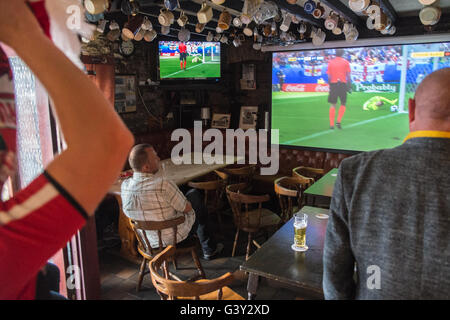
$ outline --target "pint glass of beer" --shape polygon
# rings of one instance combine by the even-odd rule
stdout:
[[[306,245],[306,232],[308,215],[299,212],[294,215],[294,243],[292,246],[293,249],[297,251],[305,251],[309,248]]]

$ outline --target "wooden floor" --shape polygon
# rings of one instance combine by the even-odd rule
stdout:
[[[136,286],[138,277],[140,260],[130,261],[123,258],[119,255],[120,245],[99,251],[99,256],[100,264],[102,299],[107,300],[161,300],[151,282],[149,273],[144,278],[143,284],[139,293],[136,292]],[[215,230],[218,240],[224,244],[224,250],[216,259],[209,261],[201,259],[201,262],[206,274],[207,279],[211,279],[220,276],[227,272],[232,272],[236,277],[235,281],[230,287],[246,299],[247,297],[247,275],[238,269],[245,259],[247,239],[247,234],[241,232],[235,257],[231,257],[232,248],[235,231],[232,221],[231,216],[225,216],[223,231]],[[266,279],[262,279],[257,293],[256,300],[275,300],[314,299],[317,298],[291,288],[287,288],[278,283],[270,281]],[[186,257],[180,257],[178,261],[178,270],[171,270],[182,279],[186,279],[193,275],[195,271],[192,259],[188,254]],[[261,244],[266,240],[262,237],[256,240]],[[253,246],[253,252],[257,249]]]

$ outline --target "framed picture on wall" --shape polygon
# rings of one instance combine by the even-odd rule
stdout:
[[[116,75],[115,80],[115,110],[119,113],[136,112],[136,75]]]
[[[220,114],[214,113],[212,118],[211,127],[212,128],[222,128],[226,129],[230,127],[230,124],[231,114]]]
[[[257,120],[258,106],[242,106],[241,108],[240,117],[239,128],[244,129],[256,129]]]

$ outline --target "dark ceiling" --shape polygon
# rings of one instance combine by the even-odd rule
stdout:
[[[395,22],[396,30],[395,36],[403,36],[446,33],[450,32],[450,0],[441,0],[442,16],[438,24],[426,27],[422,24],[419,18],[419,12],[423,6],[416,0],[377,0],[385,13]],[[191,30],[191,40],[204,40],[209,30],[215,33],[220,13],[226,8],[234,16],[240,15],[244,0],[227,0],[221,5],[216,5],[210,1],[205,1],[213,7],[214,17],[206,26],[202,34],[195,33],[195,25],[198,21],[196,15],[201,6],[202,0],[179,0],[180,6],[190,18],[187,27]],[[360,39],[368,38],[391,37],[374,30],[369,30],[366,26],[366,17],[351,10],[348,6],[348,0],[320,0],[321,4],[327,6],[332,10],[339,13],[341,17],[353,23],[357,28],[360,34]],[[292,5],[284,0],[271,1],[276,3],[280,10],[285,10],[295,15],[300,19],[322,29],[327,32],[327,40],[343,40],[344,36],[336,36],[324,28],[324,19],[316,19],[311,15],[306,13],[301,5],[306,0],[298,0],[296,5]],[[148,16],[152,22],[155,30],[159,33],[160,27],[157,18],[164,4],[164,0],[136,0],[140,5],[140,12]],[[113,0],[110,9],[105,15],[106,19],[114,19],[122,25],[129,19],[120,11],[121,2],[126,0]],[[171,32],[169,37],[176,38],[180,28],[176,22],[171,27]],[[226,33],[243,31],[232,27]],[[296,32],[297,26],[292,24],[290,31]],[[257,25],[253,22],[250,26],[252,28]],[[176,20],[180,13],[175,13]],[[179,12],[180,8],[175,10]]]

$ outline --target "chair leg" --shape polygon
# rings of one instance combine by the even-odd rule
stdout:
[[[196,266],[200,276],[202,279],[206,279],[205,273],[198,257],[197,253],[195,249],[192,249],[191,252],[193,260]]]
[[[138,282],[136,289],[136,292],[139,292],[142,284],[144,275],[145,275],[145,270],[147,258],[143,258],[141,263],[139,275]]]
[[[175,256],[172,261],[173,263],[174,269],[177,270],[177,261]]]
[[[246,261],[247,261],[250,255],[251,248],[252,238],[252,234],[250,231],[248,234],[248,241],[247,248],[246,257]]]
[[[239,233],[239,229],[238,227],[235,235],[235,238],[232,251],[232,257],[234,257],[236,249],[238,239]]]

